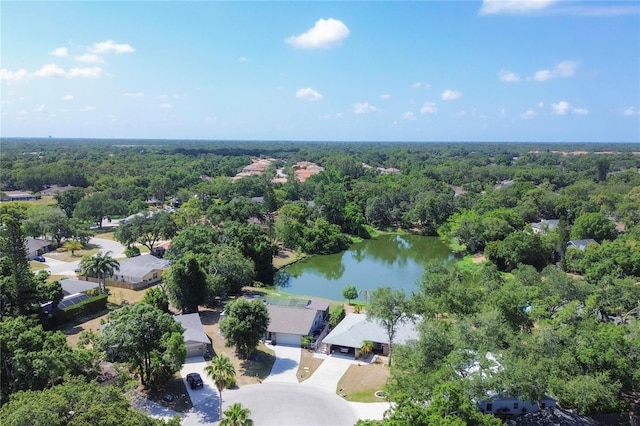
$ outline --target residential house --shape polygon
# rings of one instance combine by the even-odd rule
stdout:
[[[479,409],[484,413],[489,413],[501,415],[519,415],[531,412],[537,412],[543,409],[556,407],[556,400],[548,396],[543,397],[539,402],[536,402],[511,396],[494,393],[476,403]]]
[[[540,222],[530,223],[530,225],[534,234],[538,234],[545,235],[549,232],[557,228],[559,224],[559,219],[551,219],[547,220],[543,218]]]
[[[322,331],[328,315],[329,307],[329,302],[299,299],[300,303],[293,303],[286,306],[279,304],[270,303],[267,299],[266,304],[270,319],[266,335],[266,340],[271,340],[272,344],[291,346],[301,346],[302,337]]]
[[[537,412],[545,408],[552,408],[556,406],[556,400],[548,396],[543,397],[540,401],[532,401],[527,399],[521,398],[517,395],[512,395],[489,390],[484,398],[475,401],[479,410],[485,413],[514,416],[524,414],[530,412]],[[489,351],[483,356],[474,351],[469,351],[465,352],[473,359],[457,373],[464,377],[477,376],[488,379],[493,375],[504,369],[498,358]]]
[[[389,340],[388,335],[385,329],[378,321],[371,319],[367,319],[366,314],[357,314],[353,313],[346,316],[323,340],[323,344],[326,345],[326,353],[330,354],[333,353],[352,354],[356,359],[359,354],[359,350],[365,341],[371,341],[374,345],[374,352],[385,356],[389,354]],[[409,320],[398,324],[394,339],[394,343],[402,344],[418,338],[418,332],[413,322]]]
[[[30,193],[25,192],[21,191],[7,191],[0,194],[0,201],[30,201],[38,199],[36,196]]]
[[[582,239],[578,240],[572,240],[568,241],[567,246],[568,247],[572,247],[576,248],[581,251],[584,251],[588,245],[593,244],[597,244],[597,242],[593,239]]]
[[[41,255],[45,253],[49,252],[51,243],[50,241],[32,238],[27,238],[26,241],[27,255],[29,260],[32,260]]]
[[[183,334],[185,344],[187,352],[187,357],[203,356],[207,353],[208,345],[212,343],[205,332],[198,313],[194,313],[190,314],[185,314],[174,316],[174,319],[182,325],[185,330]]]
[[[40,195],[43,196],[55,196],[56,194],[60,194],[65,192],[69,190],[79,188],[70,185],[64,186],[52,185],[47,188],[41,191],[40,190]]]
[[[171,263],[169,260],[161,259],[149,254],[142,255],[126,259],[120,262],[119,270],[115,270],[110,280],[115,282],[116,287],[118,282],[127,284],[126,288],[137,289],[146,287],[161,281],[162,277],[162,271],[170,267]],[[115,285],[109,281],[108,285]]]

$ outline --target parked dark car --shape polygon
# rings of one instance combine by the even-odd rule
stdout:
[[[199,389],[203,387],[203,382],[201,376],[197,373],[188,373],[186,377],[187,382],[191,388],[192,389]]]
[[[34,260],[41,262],[46,262],[46,260],[44,256],[39,255],[35,257],[34,256]]]

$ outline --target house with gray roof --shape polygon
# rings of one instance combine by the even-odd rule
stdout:
[[[86,293],[90,290],[99,288],[97,282],[85,280],[71,279],[64,279],[59,281],[65,296],[73,294],[82,293]]]
[[[111,280],[117,282],[126,283],[131,289],[138,289],[146,287],[161,281],[162,277],[162,271],[170,267],[171,263],[169,260],[158,258],[149,254],[144,254],[139,256],[128,258],[120,262],[119,269],[114,271]]]
[[[187,351],[187,357],[204,356],[207,352],[208,346],[211,342],[204,330],[200,317],[198,313],[193,313],[191,314],[185,314],[174,316],[174,319],[182,325],[185,330],[183,333],[184,341]]]
[[[530,223],[530,225],[534,234],[538,234],[545,235],[549,232],[557,228],[559,224],[559,219],[542,219],[540,222]]]
[[[578,240],[572,240],[568,241],[567,246],[568,247],[572,247],[576,248],[581,251],[584,251],[588,245],[593,244],[597,244],[597,242],[593,239],[582,239]]]
[[[329,302],[313,300],[308,300],[305,304],[294,306],[286,306],[267,303],[267,309],[269,313],[269,324],[267,329],[266,340],[271,340],[272,344],[292,346],[301,346],[302,337],[318,331],[325,325],[325,321],[328,314],[329,306]]]
[[[29,260],[33,260],[36,257],[45,253],[49,252],[51,243],[51,241],[32,238],[27,238],[26,243],[27,255]]]
[[[371,319],[367,319],[366,314],[360,314],[350,313],[323,339],[323,344],[327,345],[327,353],[331,353],[336,352],[346,354],[353,354],[357,359],[359,349],[365,341],[371,341],[374,345],[374,353],[385,355],[389,355],[389,339],[386,330],[378,321]],[[402,344],[418,338],[418,331],[411,319],[398,324],[394,339],[394,343]]]

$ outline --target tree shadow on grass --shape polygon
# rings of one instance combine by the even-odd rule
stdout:
[[[268,353],[257,348],[248,359],[241,362],[241,366],[243,370],[244,376],[257,377],[261,380],[265,379],[270,374],[276,359],[275,355]]]

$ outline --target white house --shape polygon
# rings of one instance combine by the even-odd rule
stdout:
[[[41,255],[48,252],[51,242],[46,240],[42,240],[33,238],[27,238],[26,241],[27,257],[28,255],[29,260],[33,260],[37,256]]]
[[[556,399],[546,396],[539,401],[539,403],[513,396],[504,395],[495,393],[482,400],[477,403],[478,409],[484,413],[489,413],[503,415],[519,415],[531,412],[537,412],[543,409],[556,407]]]
[[[567,246],[568,247],[572,247],[576,248],[581,251],[585,251],[586,247],[591,244],[597,244],[597,242],[593,239],[582,239],[578,240],[572,240],[568,241]]]
[[[538,234],[545,235],[549,232],[557,228],[559,224],[559,219],[542,219],[540,222],[530,223],[530,225],[534,234]]]
[[[389,339],[386,330],[376,320],[368,320],[365,314],[357,314],[353,313],[346,316],[323,340],[323,344],[328,345],[327,349],[327,353],[337,352],[345,354],[352,354],[357,358],[359,349],[365,341],[371,341],[374,345],[374,353],[378,353],[384,355],[388,355],[389,351]],[[394,343],[402,344],[418,338],[418,333],[414,323],[409,320],[398,324],[394,339]]]
[[[158,258],[149,254],[144,254],[136,257],[126,259],[120,262],[119,269],[114,271],[111,280],[130,284],[133,289],[143,288],[156,283],[160,281],[162,277],[162,271],[170,267],[170,261]]]
[[[198,313],[193,313],[174,316],[174,319],[181,324],[185,329],[184,334],[183,332],[184,341],[187,351],[187,357],[202,356],[206,354],[208,345],[211,343],[205,332]]]

